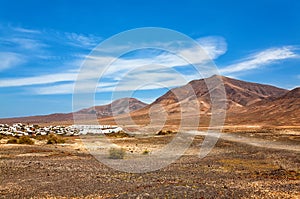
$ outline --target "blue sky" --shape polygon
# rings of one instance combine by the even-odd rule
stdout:
[[[72,112],[72,92],[77,73],[84,59],[97,44],[120,32],[135,28],[146,27],[160,27],[172,29],[183,33],[196,40],[204,49],[217,65],[221,74],[243,80],[269,84],[284,88],[291,89],[300,85],[300,13],[300,2],[296,0],[284,1],[271,0],[267,1],[178,1],[144,1],[133,0],[121,1],[85,1],[81,0],[73,1],[0,1],[0,118],[9,117],[37,115],[59,112]],[[184,74],[187,80],[193,79],[193,71],[188,67],[183,67],[181,62],[167,53],[153,50],[146,50],[130,53],[116,60],[116,68],[121,66],[128,70],[137,63],[146,64],[151,61],[157,64],[163,63]],[[159,79],[159,84],[141,88],[134,92],[134,96],[146,102],[150,102],[168,90],[166,86],[178,86],[185,83],[174,77],[171,72],[159,73],[149,71],[148,76],[154,79]],[[99,87],[96,96],[96,104],[104,104],[110,102],[114,85],[110,80],[104,78],[103,87]],[[124,98],[127,94],[125,85],[120,95]],[[116,70],[114,74],[121,74],[125,71]],[[142,81],[137,75],[136,80]]]

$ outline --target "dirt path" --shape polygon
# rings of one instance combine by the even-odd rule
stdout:
[[[234,142],[241,143],[257,147],[261,147],[265,148],[281,150],[286,150],[300,152],[300,145],[294,144],[283,143],[278,141],[273,141],[257,138],[252,138],[243,136],[238,134],[230,133],[209,133],[208,136],[210,136],[221,139],[228,141]],[[206,136],[207,134],[207,132],[196,131],[194,132],[190,132],[196,135]]]

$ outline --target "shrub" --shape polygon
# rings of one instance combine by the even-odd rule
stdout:
[[[109,151],[109,158],[112,159],[123,159],[125,155],[125,150],[121,148],[111,148]]]
[[[148,155],[150,152],[150,151],[146,149],[147,150],[144,150],[142,154],[144,155]]]
[[[49,137],[46,135],[36,135],[34,138],[37,140],[41,141],[44,140],[45,140]]]
[[[109,133],[105,133],[104,135],[108,137],[115,138],[122,138],[129,137],[131,136],[123,131],[119,131],[121,132]]]
[[[34,143],[35,142],[31,139],[30,138],[29,136],[22,136],[17,140],[18,144],[26,144],[33,145]]]
[[[18,142],[19,141],[15,138],[10,138],[7,142],[7,144],[17,144]]]
[[[163,135],[176,134],[177,132],[169,130],[161,130],[156,134],[159,135]]]
[[[65,143],[65,140],[62,138],[61,138],[54,134],[50,134],[48,137],[47,142],[47,144],[54,144]]]

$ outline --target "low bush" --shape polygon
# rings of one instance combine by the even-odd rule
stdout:
[[[33,145],[34,143],[35,142],[31,139],[30,138],[29,136],[22,136],[17,140],[18,144],[26,144]]]
[[[148,155],[150,152],[150,151],[146,149],[147,150],[144,150],[142,154],[144,155]]]
[[[177,132],[169,130],[161,130],[156,134],[159,135],[163,135],[176,134]]]
[[[41,141],[45,140],[49,137],[46,135],[37,135],[33,138],[40,141]]]
[[[62,138],[54,134],[50,134],[47,139],[47,144],[56,144],[65,143],[65,140]]]
[[[115,138],[122,138],[129,137],[131,136],[123,131],[119,131],[121,132],[111,133],[105,133],[104,135],[108,137]]]
[[[17,144],[18,143],[18,139],[16,138],[10,138],[7,142],[7,144]]]
[[[109,158],[112,159],[123,159],[125,155],[125,150],[121,148],[111,148],[109,151]]]

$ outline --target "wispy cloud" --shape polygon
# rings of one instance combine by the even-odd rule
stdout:
[[[31,56],[37,56],[41,57],[42,54],[46,54],[49,55],[54,54],[56,55],[64,51],[55,50],[58,49],[67,48],[70,50],[66,52],[72,52],[86,50],[90,50],[94,47],[102,40],[100,37],[90,34],[80,34],[69,32],[61,32],[53,30],[39,30],[29,29],[21,27],[15,27],[11,25],[5,26],[0,24],[0,42],[1,46],[0,51],[9,51],[22,53],[26,56],[31,50]]]
[[[75,83],[73,82],[69,83],[63,83],[56,85],[43,85],[36,87],[32,88],[31,87],[29,91],[34,94],[41,95],[47,95],[66,94],[72,94],[74,91]],[[101,92],[112,91],[117,84],[116,82],[102,82],[97,84],[95,89],[101,89]],[[90,85],[81,85],[81,88],[77,90],[78,92],[78,90],[83,93],[86,91],[86,88],[92,86]]]
[[[246,71],[256,69],[264,66],[270,64],[280,61],[293,58],[299,58],[299,56],[295,51],[296,49],[292,46],[283,46],[285,47],[275,48],[270,48],[256,53],[236,62],[236,63],[232,64],[220,69],[221,73],[226,75],[234,73]]]
[[[102,39],[103,38],[93,35],[88,35],[73,33],[65,32],[65,34],[64,34],[68,43],[69,44],[77,47],[93,49],[91,48],[95,47]]]
[[[37,87],[30,90],[32,91],[29,91],[35,93],[33,94],[44,95],[50,95],[65,94],[69,94],[73,93],[74,87],[74,83],[66,83],[64,84],[48,86]]]
[[[226,53],[227,49],[227,44],[224,38],[219,36],[208,36],[210,37],[205,37],[197,39],[197,41],[201,46],[208,54],[212,59],[215,59],[222,55]]]
[[[8,40],[15,45],[15,47],[19,48],[23,50],[37,51],[42,49],[43,48],[49,46],[47,45],[41,41],[36,39],[21,38],[15,37],[16,38],[12,38]]]
[[[28,29],[23,27],[18,27],[10,26],[10,28],[17,32],[25,33],[36,34],[40,34],[41,32],[42,31],[32,29]]]
[[[0,52],[0,71],[14,67],[21,64],[25,62],[24,57],[21,55],[16,53],[8,52]],[[1,87],[1,82],[0,85]]]
[[[155,85],[148,85],[142,88],[145,89],[155,89],[161,87],[179,86],[186,83],[182,78],[180,79],[173,73],[175,67],[185,67],[190,64],[180,57],[169,53],[163,52],[159,53],[155,52],[149,55],[149,53],[146,57],[140,56],[134,56],[129,58],[101,57],[96,57],[88,56],[85,64],[90,70],[85,73],[83,77],[85,79],[99,78],[97,72],[97,67],[101,65],[108,60],[112,60],[117,59],[111,65],[105,73],[104,76],[111,83],[99,86],[98,91],[112,91],[114,86],[121,80],[127,79],[126,84],[124,82],[123,86],[119,86],[118,90],[128,90],[132,89],[132,85],[136,85],[137,82],[145,81],[145,76],[148,82],[159,82]],[[73,91],[71,88],[70,83],[66,84],[63,82],[74,82],[77,76],[78,70],[75,69],[60,73],[52,74],[47,74],[38,76],[22,78],[4,79],[0,80],[0,87],[9,87],[24,86],[39,85],[40,89],[35,89],[34,93],[45,94],[54,94],[69,93]],[[198,40],[203,48],[211,57],[216,58],[226,52],[225,43],[225,39],[209,37]],[[190,57],[193,63],[198,63],[208,59],[207,55],[204,55],[202,51],[197,51],[194,49],[181,49],[179,54]],[[61,83],[62,85],[41,86],[43,84],[52,84],[54,83]],[[152,67],[157,65],[160,65],[164,68],[157,68],[154,71]],[[193,74],[192,77],[185,75],[190,80],[197,77]],[[78,66],[80,61],[76,60],[76,66]],[[166,72],[167,68],[172,69],[171,71]]]
[[[103,66],[108,60],[113,61],[108,69],[102,77],[106,81],[97,86],[97,92],[139,90],[157,89],[166,87],[168,88],[182,85],[193,79],[199,78],[199,75],[193,73],[181,75],[177,70],[179,68],[185,69],[193,64],[206,63],[210,58],[214,60],[227,52],[227,44],[224,38],[220,37],[213,36],[196,39],[203,49],[193,48],[184,48],[179,50],[177,54],[181,55],[182,57],[166,52],[153,52],[149,54],[140,54],[132,56],[119,58],[106,56],[84,56],[79,50],[80,59],[77,57],[67,61],[75,66],[59,73],[53,73],[21,78],[0,79],[0,87],[21,87],[34,86],[28,88],[32,93],[44,95],[61,94],[69,94],[73,92],[74,84],[76,80],[80,63],[86,57],[85,64],[88,69],[82,78],[85,79],[98,79],[97,67]],[[220,69],[220,73],[234,77],[236,73],[255,69],[284,60],[299,57],[294,46],[284,46],[279,48],[270,48],[250,55],[243,59],[237,61]],[[45,37],[52,37],[49,35],[54,34],[57,42],[60,41],[65,45],[69,45],[78,48],[88,49],[97,45],[101,38],[91,35],[86,35],[74,33],[59,33],[47,33]],[[27,35],[26,38],[15,37],[9,41],[18,44],[23,49],[35,49],[35,50],[48,48],[47,38],[41,39],[41,43],[37,42],[32,38]],[[21,64],[23,59],[16,53],[6,54],[0,53],[0,58],[5,60],[0,68],[2,70]],[[20,29],[19,31],[28,34],[40,34],[40,32]],[[189,57],[190,63],[188,63],[183,57]],[[51,57],[51,51],[49,56],[47,53],[45,56]]]
[[[11,79],[4,79],[8,82],[4,82],[2,77],[0,87],[9,86],[19,86],[30,85],[30,81],[32,81],[31,85],[47,83],[51,80],[46,81],[42,78],[53,75],[55,76],[58,74],[51,74],[49,69],[49,74],[47,74],[47,68],[51,69],[55,67],[61,69],[69,63],[80,62],[84,59],[85,55],[94,47],[95,47],[102,38],[92,35],[88,35],[64,32],[60,32],[52,30],[40,30],[30,29],[18,26],[6,25],[0,24],[0,71],[12,68],[18,66],[24,68],[26,63],[26,67],[32,68],[30,74],[22,74],[22,76],[31,75],[39,72],[34,69],[42,70],[45,74],[38,77],[19,78]],[[72,66],[68,66],[63,70],[78,69],[80,64],[73,64]],[[67,81],[69,81],[69,76],[66,76]],[[69,73],[69,71],[65,72],[61,74]],[[60,82],[60,79],[56,80]],[[49,67],[46,66],[48,63]]]
[[[61,82],[72,81],[72,82],[76,80],[77,74],[75,73],[56,73],[58,74],[53,74],[37,76],[33,77],[18,78],[6,79],[1,79],[0,82],[0,87],[8,87],[25,86],[38,85],[43,84],[47,84]]]
[[[196,74],[188,75],[183,75],[171,68],[166,68],[159,65],[150,65],[146,68],[139,68],[136,70],[132,71],[128,74],[123,76],[121,80],[110,86],[102,87],[98,87],[97,92],[110,91],[127,91],[144,90],[148,90],[164,88],[171,88],[183,85],[194,79],[198,77]]]
[[[225,39],[221,37],[206,37],[197,39],[201,47],[183,48],[177,50],[176,54],[172,54],[167,52],[159,52],[151,51],[152,54],[148,54],[146,57],[141,56],[131,57],[126,59],[106,56],[86,56],[85,66],[91,67],[91,75],[95,75],[95,67],[105,65],[104,63],[108,62],[113,61],[113,62],[105,73],[105,76],[113,78],[114,80],[118,80],[122,78],[126,74],[130,71],[143,66],[150,65],[161,65],[168,68],[183,67],[188,66],[192,64],[202,64],[210,61],[216,59],[227,51],[227,45]],[[188,57],[189,62],[186,61]]]

